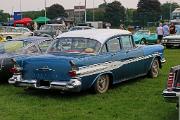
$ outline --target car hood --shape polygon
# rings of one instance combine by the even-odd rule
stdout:
[[[37,30],[34,32],[50,32],[50,30]]]
[[[47,30],[38,30],[34,31],[35,36],[36,35],[39,35],[45,33],[51,33],[53,31]]]

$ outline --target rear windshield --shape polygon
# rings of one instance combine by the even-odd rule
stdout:
[[[73,53],[91,54],[93,53],[94,54],[98,53],[99,49],[100,49],[101,43],[95,40],[84,38],[60,38],[58,39],[52,44],[48,50],[48,53],[57,52]]]

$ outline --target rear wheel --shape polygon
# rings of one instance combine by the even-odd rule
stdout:
[[[96,81],[94,85],[94,91],[97,93],[104,93],[108,90],[110,81],[110,79],[108,75],[101,75]]]
[[[7,36],[6,39],[7,40],[12,39],[12,37],[11,36]]]
[[[151,78],[155,78],[158,77],[159,73],[159,62],[157,58],[156,57],[153,61],[153,62],[151,66],[150,73],[149,74]]]

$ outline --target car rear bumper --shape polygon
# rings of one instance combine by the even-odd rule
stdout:
[[[173,91],[169,91],[166,89],[165,89],[162,94],[165,99],[166,102],[173,102],[173,103],[178,101],[178,99],[177,92]]]
[[[161,63],[165,63],[166,61],[165,57],[164,59],[163,57],[161,60]]]
[[[13,75],[13,77],[8,80],[9,84],[12,84],[18,87],[29,87],[39,89],[56,89],[65,91],[78,92],[81,90],[81,81],[77,78],[72,79],[69,81],[53,81],[49,82],[49,85],[39,85],[39,81],[37,80],[23,80],[21,76],[22,75]]]

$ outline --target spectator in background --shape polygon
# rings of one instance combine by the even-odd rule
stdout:
[[[157,44],[158,42],[158,44],[162,42],[161,41],[163,37],[163,32],[164,34],[162,24],[161,22],[159,25],[159,27],[157,27],[156,32],[158,36]]]
[[[170,34],[175,34],[176,33],[176,29],[174,23],[171,23],[170,28],[169,26],[169,30]]]
[[[169,27],[167,21],[163,27],[163,37],[170,35],[169,34]]]

